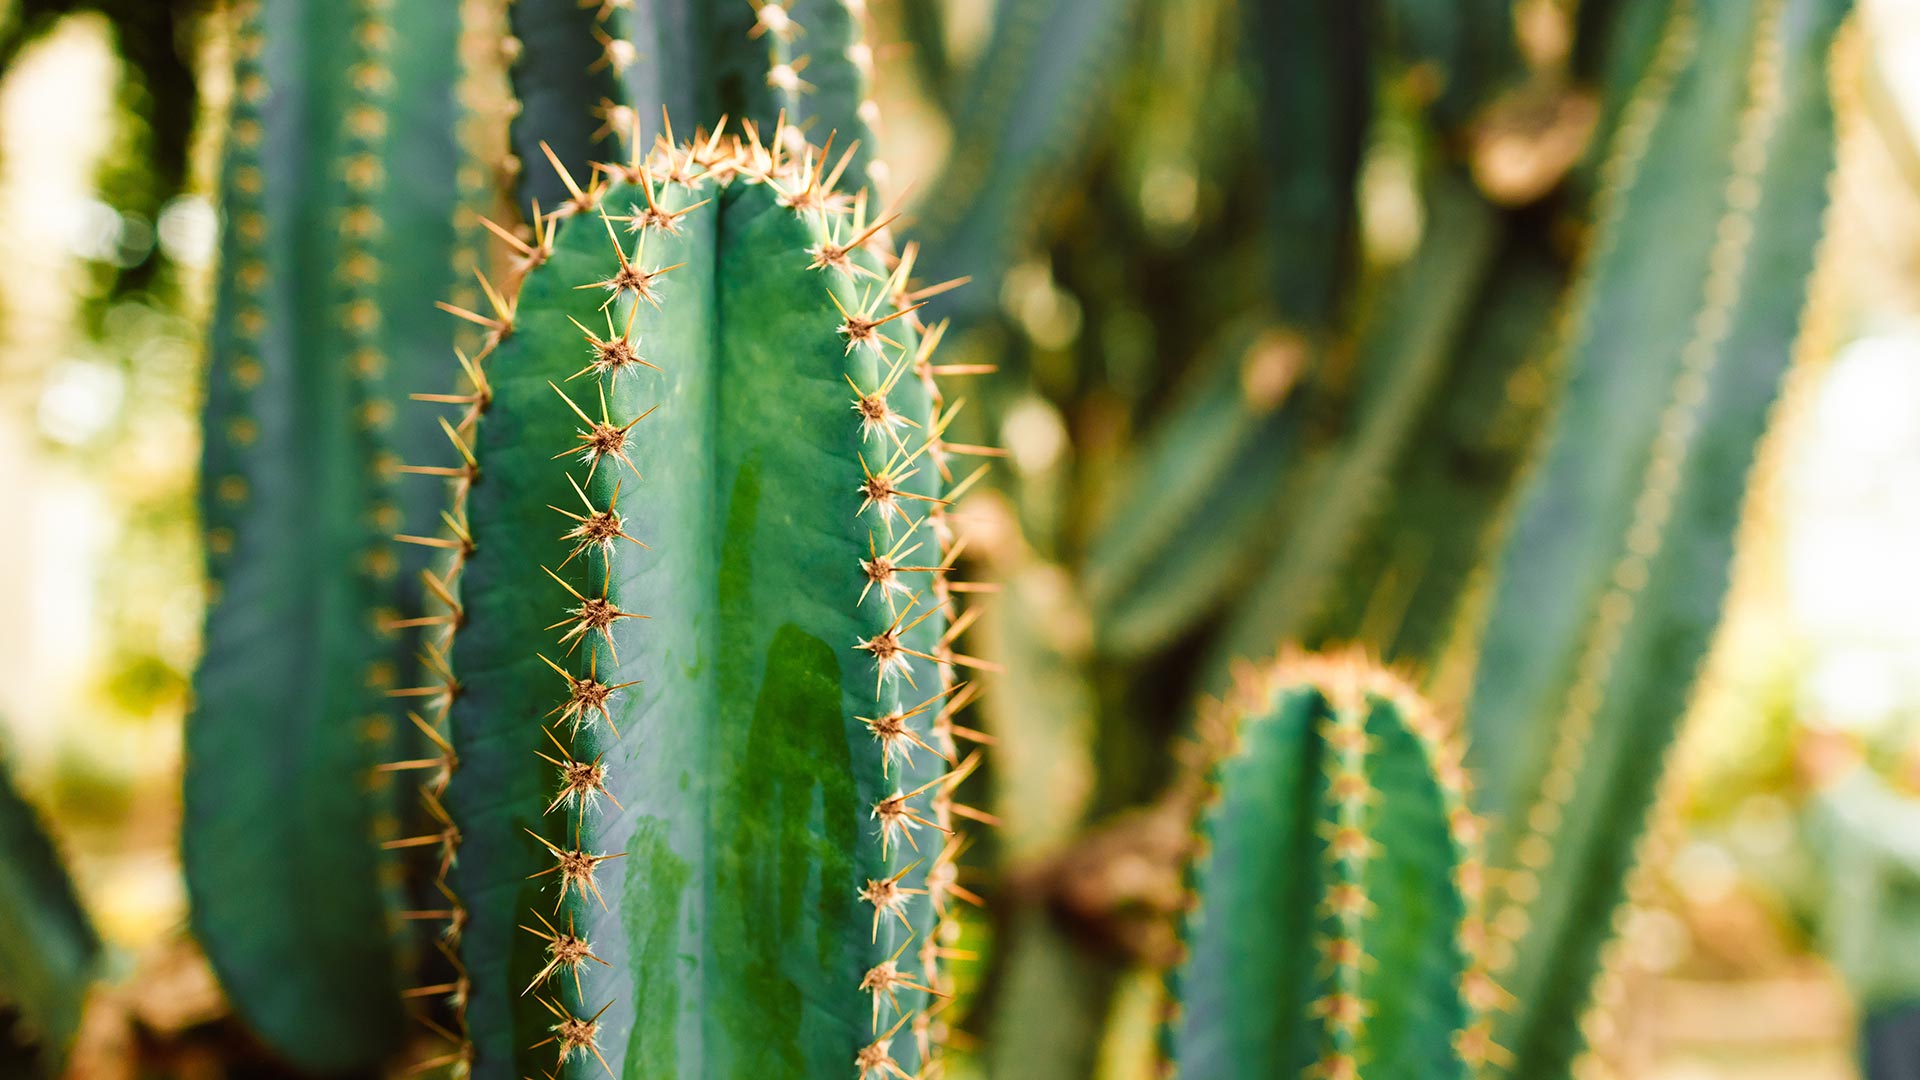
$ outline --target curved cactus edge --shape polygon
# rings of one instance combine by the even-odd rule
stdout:
[[[468,984],[457,946],[467,913],[447,881],[461,838],[440,800],[458,767],[457,753],[445,734],[446,713],[460,687],[446,660],[463,613],[456,594],[459,572],[476,544],[466,525],[465,500],[481,469],[472,451],[475,430],[491,399],[484,364],[495,347],[512,332],[519,285],[547,258],[562,220],[598,211],[611,175],[655,193],[673,184],[692,191],[709,182],[723,185],[737,177],[778,186],[795,213],[837,207],[853,215],[845,251],[865,247],[895,264],[883,294],[925,335],[913,367],[932,395],[936,418],[929,435],[934,453],[968,453],[984,449],[940,442],[960,405],[946,406],[936,384],[938,376],[978,373],[977,367],[943,367],[930,362],[944,325],[922,326],[913,314],[929,290],[911,291],[908,283],[916,252],[911,244],[895,255],[887,228],[891,213],[867,223],[867,193],[845,195],[832,190],[840,170],[829,170],[824,152],[807,147],[796,158],[782,123],[765,142],[750,123],[740,137],[704,131],[678,147],[662,135],[651,152],[620,164],[596,164],[584,189],[550,150],[551,161],[571,197],[545,214],[534,208],[533,243],[490,221],[484,222],[516,255],[500,287],[477,274],[489,313],[443,303],[442,309],[483,329],[483,345],[472,355],[456,354],[469,388],[459,395],[422,395],[429,400],[463,405],[458,423],[441,423],[461,462],[455,466],[404,466],[407,471],[445,477],[453,489],[445,536],[397,538],[450,552],[448,568],[427,582],[442,611],[415,622],[440,628],[438,639],[424,642],[422,659],[437,681],[393,693],[421,701],[431,720],[414,711],[408,715],[439,751],[434,757],[395,763],[388,768],[431,770],[420,791],[426,811],[441,826],[440,831],[389,843],[394,847],[439,847],[436,886],[448,903],[443,910],[407,913],[446,923],[438,945],[455,972],[453,981],[411,990],[412,998],[445,996],[455,1021],[453,1031],[422,1018],[455,1045],[421,1067],[471,1063],[472,1049],[462,1012]],[[966,846],[956,818],[990,821],[984,813],[954,803],[953,790],[978,764],[977,752],[948,774],[932,804],[937,825],[951,836],[928,873],[939,922],[918,953],[924,978],[942,1002],[952,1001],[951,976],[939,970],[959,929],[946,896],[978,900],[955,881],[958,855]],[[946,706],[933,717],[931,735],[951,758],[955,737],[983,743],[984,735],[953,722],[972,697],[971,686],[957,681],[954,667],[981,663],[953,652],[950,644],[972,623],[973,608],[958,614],[937,650]],[[938,601],[945,606],[973,588],[947,580],[958,552],[942,503],[930,507],[943,555],[933,570]],[[559,1015],[553,1034],[563,1057],[595,1051],[596,1019]],[[947,1036],[937,1005],[914,1016],[914,1030],[928,1056]],[[894,1025],[863,1050],[855,1068],[881,1069]],[[857,991],[882,997],[889,985],[877,970],[864,978]],[[951,504],[984,474],[984,464],[947,492]],[[856,332],[857,313],[837,330],[843,337]],[[815,252],[817,269],[829,270],[838,262]],[[597,861],[615,856],[565,852]],[[871,641],[860,646],[879,658]]]
[[[1470,1011],[1470,1023],[1455,1035],[1456,1049],[1476,1071],[1506,1055],[1492,1040],[1492,1011],[1508,1006],[1507,996],[1494,980],[1485,961],[1486,929],[1483,913],[1485,867],[1481,855],[1483,823],[1466,804],[1471,781],[1464,768],[1464,744],[1457,725],[1443,718],[1408,680],[1358,646],[1311,653],[1289,645],[1272,661],[1260,665],[1243,659],[1232,668],[1232,686],[1222,698],[1201,701],[1193,740],[1186,748],[1188,774],[1195,781],[1193,827],[1183,880],[1182,921],[1190,919],[1203,906],[1196,879],[1212,853],[1200,824],[1221,801],[1221,765],[1240,751],[1240,722],[1269,706],[1274,694],[1287,686],[1319,689],[1340,712],[1358,711],[1371,698],[1383,699],[1397,707],[1426,753],[1449,808],[1449,827],[1461,855],[1457,879],[1468,906],[1457,937],[1469,964],[1462,974],[1462,993]],[[1161,1032],[1170,1031],[1182,1017],[1174,976],[1187,957],[1184,938],[1161,976]],[[1166,1043],[1159,1042],[1161,1080],[1178,1076],[1177,1064],[1166,1057]],[[1331,970],[1353,964],[1328,952],[1330,940],[1316,940]],[[1333,1010],[1326,1010],[1329,1025],[1335,1021]]]
[[[1700,729],[1686,721],[1658,764],[1661,779],[1647,828],[1637,843],[1623,901],[1612,917],[1613,939],[1604,947],[1589,1006],[1580,1019],[1580,1029],[1590,1048],[1574,1062],[1572,1074],[1580,1078],[1612,1076],[1603,1059],[1592,1047],[1603,1045],[1617,1032],[1631,964],[1631,928],[1639,915],[1656,904],[1662,868],[1684,836],[1685,781],[1675,762],[1684,760]],[[1791,428],[1782,418],[1807,408],[1813,382],[1844,337],[1847,284],[1835,254],[1844,244],[1836,222],[1843,217],[1839,188],[1841,171],[1837,166],[1828,177],[1829,196],[1818,250],[1785,387],[1773,404],[1769,431]],[[1828,83],[1833,102],[1838,146],[1853,142],[1866,114],[1860,98],[1865,47],[1858,19],[1849,19],[1828,50]],[[1702,703],[1721,691],[1728,657],[1724,635],[1704,658],[1684,716],[1699,716]],[[1779,473],[1784,446],[1781,438],[1768,438],[1749,471],[1747,491],[1762,490],[1761,478]],[[1731,580],[1741,580],[1738,551]]]

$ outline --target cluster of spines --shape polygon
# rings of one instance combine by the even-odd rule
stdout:
[[[1753,216],[1759,205],[1759,180],[1782,105],[1781,75],[1784,64],[1777,26],[1783,4],[1770,0],[1761,7],[1755,37],[1760,44],[1748,71],[1747,102],[1732,152],[1732,172],[1725,187],[1725,206],[1710,254],[1704,304],[1695,317],[1693,334],[1680,353],[1680,363],[1615,565],[1583,644],[1545,772],[1523,818],[1513,824],[1519,837],[1512,849],[1515,864],[1497,878],[1498,903],[1492,920],[1492,958],[1496,972],[1512,962],[1517,943],[1531,925],[1525,908],[1539,892],[1539,878],[1553,859],[1554,840],[1577,785],[1578,773],[1611,670],[1640,593],[1649,580],[1650,564],[1662,548],[1681,477],[1680,468],[1730,325],[1754,232]],[[1656,64],[1666,66],[1668,47],[1684,53],[1693,33],[1690,12],[1680,11]]]
[[[1236,664],[1230,694],[1201,716],[1197,763],[1206,770],[1196,812],[1203,821],[1224,796],[1218,767],[1240,751],[1241,723],[1271,707],[1276,695],[1289,689],[1315,689],[1328,700],[1331,714],[1321,719],[1315,735],[1326,747],[1326,802],[1321,832],[1327,884],[1316,918],[1321,927],[1313,943],[1326,989],[1309,1007],[1323,1034],[1321,1054],[1306,1074],[1318,1080],[1356,1080],[1363,1075],[1363,1034],[1373,1007],[1365,993],[1366,975],[1374,964],[1366,950],[1366,921],[1374,906],[1365,886],[1365,868],[1380,852],[1370,830],[1371,816],[1378,812],[1379,794],[1369,776],[1368,756],[1373,742],[1366,728],[1375,698],[1391,703],[1425,752],[1444,804],[1456,858],[1453,878],[1466,906],[1455,939],[1466,962],[1459,984],[1467,1022],[1453,1034],[1454,1050],[1475,1075],[1504,1052],[1492,1042],[1490,1012],[1503,998],[1484,962],[1482,824],[1468,807],[1469,784],[1461,744],[1413,687],[1357,651],[1322,654],[1286,653],[1276,665]],[[1208,834],[1202,829],[1193,835],[1182,910],[1186,922],[1199,916],[1204,903],[1197,886],[1198,873],[1212,856]],[[1162,1030],[1169,1033],[1183,1017],[1178,988],[1171,985],[1163,1000]],[[1169,1080],[1179,1074],[1179,1063],[1166,1055],[1160,1073]],[[1184,941],[1175,968],[1186,961]]]

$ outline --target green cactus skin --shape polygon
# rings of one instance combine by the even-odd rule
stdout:
[[[11,1077],[56,1077],[60,1075],[78,1030],[87,994],[100,963],[100,945],[51,842],[35,814],[0,767],[0,1072]]]
[[[1495,1028],[1507,1076],[1563,1076],[1579,1049],[1578,1024],[1661,769],[1714,629],[1742,504],[1743,484],[1728,481],[1748,468],[1794,344],[1827,196],[1835,133],[1826,82],[1827,53],[1847,6],[1838,0],[1699,1],[1679,7],[1616,138],[1601,223],[1562,342],[1568,387],[1501,553],[1468,712],[1482,809],[1492,822],[1489,963],[1517,1005]]]
[[[1408,66],[1422,73],[1422,80],[1432,83],[1431,115],[1443,130],[1452,131],[1464,127],[1484,103],[1515,80],[1522,66],[1513,31],[1514,12],[1508,0],[1467,0],[1452,4],[1436,4],[1421,0],[1386,0],[1379,15],[1388,47]]]
[[[943,1033],[930,993],[947,985],[939,969],[958,844],[952,789],[972,766],[958,762],[951,719],[957,664],[945,563],[944,490],[965,449],[940,441],[946,422],[929,353],[904,288],[910,257],[889,272],[864,200],[823,189],[832,167],[811,149],[793,158],[778,126],[767,143],[712,135],[680,149],[663,144],[637,166],[599,166],[603,180],[553,209],[492,316],[487,346],[476,359],[477,405],[453,431],[468,473],[456,483],[454,519],[471,544],[461,555],[451,656],[442,850],[461,972],[451,997],[474,1076],[513,1077],[553,1069],[562,1057],[623,1077],[920,1076]],[[577,934],[593,957],[557,951]],[[584,872],[563,881],[563,854]],[[602,452],[581,456],[596,431]]]
[[[417,574],[431,553],[396,550],[391,535],[433,531],[435,485],[399,476],[399,460],[422,451],[421,434],[392,426],[398,397],[424,385],[424,360],[443,355],[454,338],[431,302],[455,287],[459,156],[455,143],[458,7],[363,0],[349,8],[290,0],[237,3],[235,100],[222,191],[227,213],[205,416],[204,513],[216,592],[187,737],[183,854],[196,931],[238,1011],[282,1054],[309,1069],[332,1070],[374,1064],[397,1045],[404,1026],[388,902],[397,869],[375,843],[399,832],[392,778],[371,771],[405,746],[386,694],[405,680],[413,649],[388,625],[418,598]]]
[[[1433,717],[1413,692],[1388,673],[1353,655],[1288,658],[1263,670],[1244,669],[1227,710],[1197,827],[1188,910],[1180,925],[1185,957],[1168,978],[1168,1019],[1162,1033],[1168,1075],[1198,1080],[1314,1075],[1338,1078],[1468,1077],[1484,1048],[1485,1029],[1474,1005],[1477,865],[1470,852],[1476,824],[1461,802],[1459,757],[1441,740]]]
[[[1318,332],[1333,326],[1353,268],[1358,174],[1372,107],[1365,8],[1361,5],[1244,4],[1245,43],[1258,78],[1258,144],[1271,177],[1266,225],[1273,237],[1264,254],[1273,262],[1271,292],[1276,314],[1290,325]]]

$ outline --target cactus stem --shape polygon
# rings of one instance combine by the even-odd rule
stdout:
[[[1603,691],[1643,586],[1648,582],[1647,566],[1661,552],[1674,505],[1678,459],[1686,452],[1712,371],[1723,360],[1721,346],[1731,330],[1731,311],[1741,298],[1739,281],[1747,267],[1759,178],[1770,162],[1770,149],[1782,108],[1782,47],[1774,29],[1782,15],[1780,2],[1762,6],[1755,38],[1762,43],[1747,73],[1747,104],[1732,153],[1733,170],[1724,187],[1722,213],[1703,291],[1706,301],[1694,317],[1692,337],[1681,352],[1681,370],[1673,382],[1652,455],[1645,467],[1631,522],[1621,538],[1609,587],[1588,623],[1573,680],[1562,699],[1562,712],[1546,773],[1524,816],[1516,819],[1519,837],[1514,849],[1522,868],[1498,880],[1499,898],[1493,923],[1495,971],[1506,970],[1516,953],[1514,943],[1526,931],[1526,891],[1552,857],[1552,845],[1575,787],[1575,774],[1591,736],[1594,717],[1604,700]]]

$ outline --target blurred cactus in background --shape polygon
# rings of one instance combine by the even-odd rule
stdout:
[[[1418,695],[1361,658],[1286,658],[1270,669],[1242,671],[1230,708],[1209,736],[1218,758],[1208,769],[1182,925],[1183,958],[1170,977],[1164,1047],[1172,1074],[1190,1078],[1297,1075],[1467,1078],[1485,1060],[1487,1031],[1479,1016],[1487,991],[1479,958],[1477,824],[1464,805],[1459,757]]]
[[[1790,364],[1831,332],[1813,283],[1837,141],[1832,81],[1850,56],[1847,0],[1385,0],[1365,6],[1220,0],[642,0],[232,0],[204,18],[233,65],[219,131],[220,250],[208,318],[199,504],[211,598],[187,731],[181,847],[195,935],[239,1019],[293,1073],[351,1075],[404,1066],[475,1077],[1128,1078],[1573,1076],[1581,1067],[1647,821],[1721,614],[1753,462]],[[19,843],[0,851],[0,951],[0,998],[55,1063],[101,964],[92,933],[23,809]],[[188,8],[99,5],[157,88],[176,76],[140,42],[144,19],[188,23]],[[159,186],[179,186],[185,159],[178,89],[151,102]],[[72,5],[19,4],[0,57]]]

